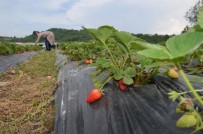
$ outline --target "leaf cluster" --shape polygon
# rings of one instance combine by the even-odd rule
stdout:
[[[152,70],[161,66],[157,64],[151,60],[142,57],[137,54],[138,51],[143,49],[143,48],[137,45],[136,46],[132,43],[136,43],[138,42],[143,44],[147,44],[148,43],[144,40],[135,36],[128,32],[116,30],[114,27],[110,26],[102,26],[96,29],[94,28],[88,28],[82,27],[91,34],[95,39],[99,41],[101,45],[105,48],[108,54],[108,56],[104,57],[96,62],[94,65],[100,68],[108,68],[109,73],[110,73],[115,80],[119,80],[123,79],[124,84],[128,85],[135,84],[141,85],[145,83],[150,77],[146,78],[145,74],[150,73],[154,75],[157,72]],[[145,68],[149,65],[152,64],[152,62],[154,66],[151,66],[151,68]],[[152,47],[157,47],[153,45]],[[104,65],[108,65],[109,66],[104,66]]]

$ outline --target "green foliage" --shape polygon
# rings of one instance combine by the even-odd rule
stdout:
[[[203,29],[203,8],[202,6],[199,10],[199,13],[197,17],[198,17],[198,21],[197,22],[199,26]]]
[[[89,33],[84,30],[76,30],[70,29],[72,30],[67,29],[57,28],[52,28],[45,31],[52,31],[54,33],[56,42],[62,42],[79,41],[87,41],[92,40],[92,38]],[[29,33],[31,33],[30,35],[23,37],[19,38],[13,37],[0,37],[0,42],[6,42],[4,41],[15,42],[33,42],[37,39],[36,38],[32,33],[32,31]],[[41,39],[40,42],[44,42],[44,39]]]
[[[60,28],[53,28],[45,30],[48,31],[52,31],[55,35],[56,42],[62,43],[61,42],[82,41],[89,41],[93,39],[91,35],[85,30],[81,29],[83,30],[64,29]],[[171,35],[160,35],[156,34],[152,35],[148,34],[133,34],[131,35],[136,36],[145,40],[152,43],[157,43],[166,41]],[[0,42],[33,42],[37,39],[36,38],[34,35],[30,34],[31,35],[26,35],[28,36],[18,38],[14,36],[15,37],[4,37],[0,36]],[[41,38],[41,42],[44,42],[43,38],[42,40]],[[29,32],[32,33],[32,32],[33,31]],[[106,27],[108,27],[107,25]]]
[[[171,37],[175,35],[165,35],[151,34],[133,34],[133,35],[142,39],[150,43],[154,43],[155,44],[159,43],[163,43]]]
[[[26,46],[14,44],[8,43],[0,43],[0,55],[4,55],[18,53],[22,53],[26,51],[37,51],[42,49],[42,47],[33,45],[24,45]]]
[[[26,63],[20,64],[19,69],[19,70],[23,70],[23,72],[27,74],[33,78],[37,78],[51,76],[54,78],[56,78],[57,75],[56,66],[54,65],[55,60],[56,62],[56,56],[54,51],[48,52],[41,52],[43,51],[39,52],[36,56],[35,54],[32,58],[33,60],[27,64]],[[46,81],[41,84],[44,84],[40,87],[43,87],[45,83],[45,85],[49,84],[50,83],[46,83]],[[49,64],[52,63],[53,63],[53,64]],[[50,80],[49,82],[51,82]],[[30,71],[31,70],[33,71]]]
[[[138,49],[142,49],[143,46],[139,48],[133,46],[131,42],[139,42],[144,43],[148,43],[142,39],[132,35],[131,33],[123,31],[119,31],[114,28],[110,26],[102,26],[97,29],[87,28],[83,28],[86,30],[92,35],[99,41],[101,45],[103,45],[107,53],[107,54],[104,58],[98,59],[94,65],[102,71],[104,71],[106,68],[110,75],[110,76],[116,80],[120,80],[123,79],[124,84],[129,85],[134,84],[137,86],[139,86],[143,84],[146,84],[153,75],[157,73],[157,71],[160,66],[160,63],[159,65],[154,62],[151,60],[144,58],[139,57],[137,54]],[[152,64],[153,62],[153,65],[151,69],[149,65]],[[104,65],[108,65],[109,66],[104,66]],[[155,47],[157,46],[153,46],[151,47]]]
[[[5,44],[0,44],[0,55],[12,54],[13,52],[11,48],[10,48]]]
[[[103,47],[102,48],[100,44],[99,46],[99,42],[92,40],[94,41],[84,42],[64,42],[60,44],[60,49],[62,49],[64,54],[65,54],[69,55],[71,60],[74,61],[82,60],[87,59],[94,59],[102,55]]]
[[[172,59],[175,59],[185,56],[185,55],[193,53],[203,42],[203,33],[199,32],[194,32],[192,33],[185,33],[181,35],[177,36],[174,37],[170,39],[166,42],[166,46],[170,53],[171,53],[172,57]]]
[[[185,99],[181,96],[179,95],[183,95],[188,93],[190,92],[180,92],[182,93],[173,92],[169,93],[169,98],[173,99],[174,100],[178,98],[180,96],[182,101],[179,103],[176,109],[177,112],[185,112],[185,114],[177,121],[176,126],[181,128],[185,128],[192,127],[195,129],[193,133],[197,132],[201,129],[203,129],[203,125],[202,118],[198,111],[198,108],[194,108],[193,100],[198,100],[202,107],[203,105],[202,97],[196,92],[202,92],[202,89],[196,91],[183,71],[183,70],[180,65],[181,60],[180,57],[186,57],[190,54],[195,53],[199,47],[200,49],[200,55],[201,53],[201,46],[203,43],[203,32],[202,23],[203,9],[200,9],[197,20],[197,25],[191,29],[188,30],[187,33],[177,36],[173,38],[168,40],[166,46],[172,57],[171,61],[175,63],[179,69],[181,75],[183,79],[187,85],[190,91],[193,95],[195,99]],[[180,59],[174,61],[175,58],[179,58]],[[193,54],[192,58],[195,55]],[[194,28],[197,27],[199,28]]]
[[[138,54],[142,55],[149,58],[157,60],[163,60],[173,62],[178,68],[182,77],[192,93],[193,93],[194,97],[203,105],[203,101],[202,100],[195,90],[183,71],[180,65],[180,62],[182,62],[182,58],[184,58],[190,54],[191,54],[198,48],[203,44],[203,32],[197,31],[193,30],[195,31],[190,31],[177,36],[175,36],[171,38],[166,41],[166,45],[164,49],[161,51],[157,51],[162,49],[157,48],[149,48],[139,51]],[[203,15],[203,12],[199,12],[199,15]],[[148,46],[150,46],[149,44]],[[198,21],[199,23],[199,20]]]
[[[115,29],[115,28],[108,26],[102,26],[97,29],[89,29],[91,28],[87,29],[84,27],[82,27],[86,30],[97,39],[102,42],[106,42],[107,40],[108,39],[114,34],[116,30]]]
[[[182,117],[180,117],[176,123],[176,126],[180,128],[188,128],[193,127],[194,129],[193,133],[194,133],[202,129],[203,129],[203,124],[201,115],[198,111],[198,108],[195,109],[194,100],[195,99],[193,99],[182,97],[189,93],[188,91],[179,93],[174,91],[171,91],[171,92],[167,94],[169,94],[169,98],[173,100],[174,101],[179,98],[181,100],[177,106],[176,108],[176,112],[179,113],[183,114]],[[196,90],[196,91],[201,92],[203,91],[201,88],[200,90]]]
[[[152,46],[149,44],[145,45],[150,47],[148,47],[148,48],[138,52],[138,54],[154,59],[159,60],[164,60],[175,61],[185,56],[186,55],[193,53],[203,42],[203,33],[199,32],[187,32],[189,33],[184,33],[180,35],[176,36],[173,37],[166,41],[166,47],[159,47],[161,46],[154,48],[156,47],[151,48],[150,46]],[[141,46],[143,46],[138,43],[139,47]]]
[[[187,11],[185,16],[188,21],[192,24],[195,24],[197,22],[198,14],[200,7],[202,7],[203,3],[203,1],[202,0],[198,0],[194,6],[192,7]]]
[[[199,48],[189,57],[188,58],[186,62],[183,66],[183,67],[186,71],[188,74],[202,74],[203,72],[203,46]],[[195,64],[191,63],[194,62],[195,62]]]
[[[114,74],[113,77],[116,81],[117,80],[123,79],[123,82],[128,85],[130,85],[134,83],[133,77],[135,77],[136,73],[136,72],[135,68],[131,67],[127,67],[125,70],[119,69],[115,69],[113,73]]]
[[[100,58],[99,57],[96,61],[96,63],[91,66],[97,66],[101,68],[107,69],[113,66],[113,65],[110,59]]]
[[[70,29],[54,28],[50,28],[52,29],[48,29],[47,31],[51,31],[55,34],[55,38],[57,42],[65,42],[76,41],[80,42],[78,41],[88,41],[92,40],[92,38],[89,33],[84,30],[76,30]]]

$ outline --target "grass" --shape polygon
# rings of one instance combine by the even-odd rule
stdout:
[[[50,133],[53,131],[54,123],[54,108],[53,103],[54,98],[53,94],[57,81],[57,72],[56,68],[54,64],[56,59],[55,51],[48,52],[50,51],[46,51],[44,52],[40,52],[31,59],[21,64],[17,67],[9,70],[4,74],[0,76],[0,82],[10,82],[7,86],[0,87],[0,133],[5,134],[9,134],[14,133],[18,134],[31,133]]]

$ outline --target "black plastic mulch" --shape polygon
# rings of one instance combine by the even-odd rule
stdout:
[[[18,64],[23,62],[32,58],[32,56],[36,54],[38,52],[34,52],[34,51],[32,52],[27,52],[20,54],[4,55],[0,55],[0,74],[4,73],[8,68],[14,67],[18,65]]]
[[[69,62],[66,64],[67,59],[64,55],[58,54],[58,59],[56,64],[61,67],[59,73],[58,78],[60,83],[56,93],[56,102],[55,128],[54,130],[56,134],[190,134],[193,129],[180,129],[176,127],[176,122],[182,114],[176,114],[175,109],[178,102],[173,102],[168,99],[167,93],[172,89],[178,91],[183,91],[187,90],[186,85],[181,80],[172,80],[163,76],[156,76],[152,79],[154,84],[144,86],[137,88],[133,87],[129,87],[127,92],[123,92],[119,90],[115,82],[110,82],[104,87],[105,93],[104,97],[98,101],[91,104],[86,103],[85,100],[88,94],[93,88],[93,84],[89,74],[94,71],[94,68],[85,65],[81,66],[77,66],[75,62]],[[202,88],[203,84],[195,83],[195,88]]]

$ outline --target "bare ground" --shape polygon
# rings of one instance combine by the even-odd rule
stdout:
[[[50,52],[41,52],[35,56],[30,60],[23,63],[18,67],[9,69],[6,73],[0,76],[0,82],[3,84],[0,84],[0,133],[5,134],[9,134],[18,133],[22,134],[33,133],[52,133],[54,124],[54,109],[53,102],[54,98],[53,93],[57,82],[56,81],[57,72],[55,68],[54,63],[56,58],[54,50]]]

